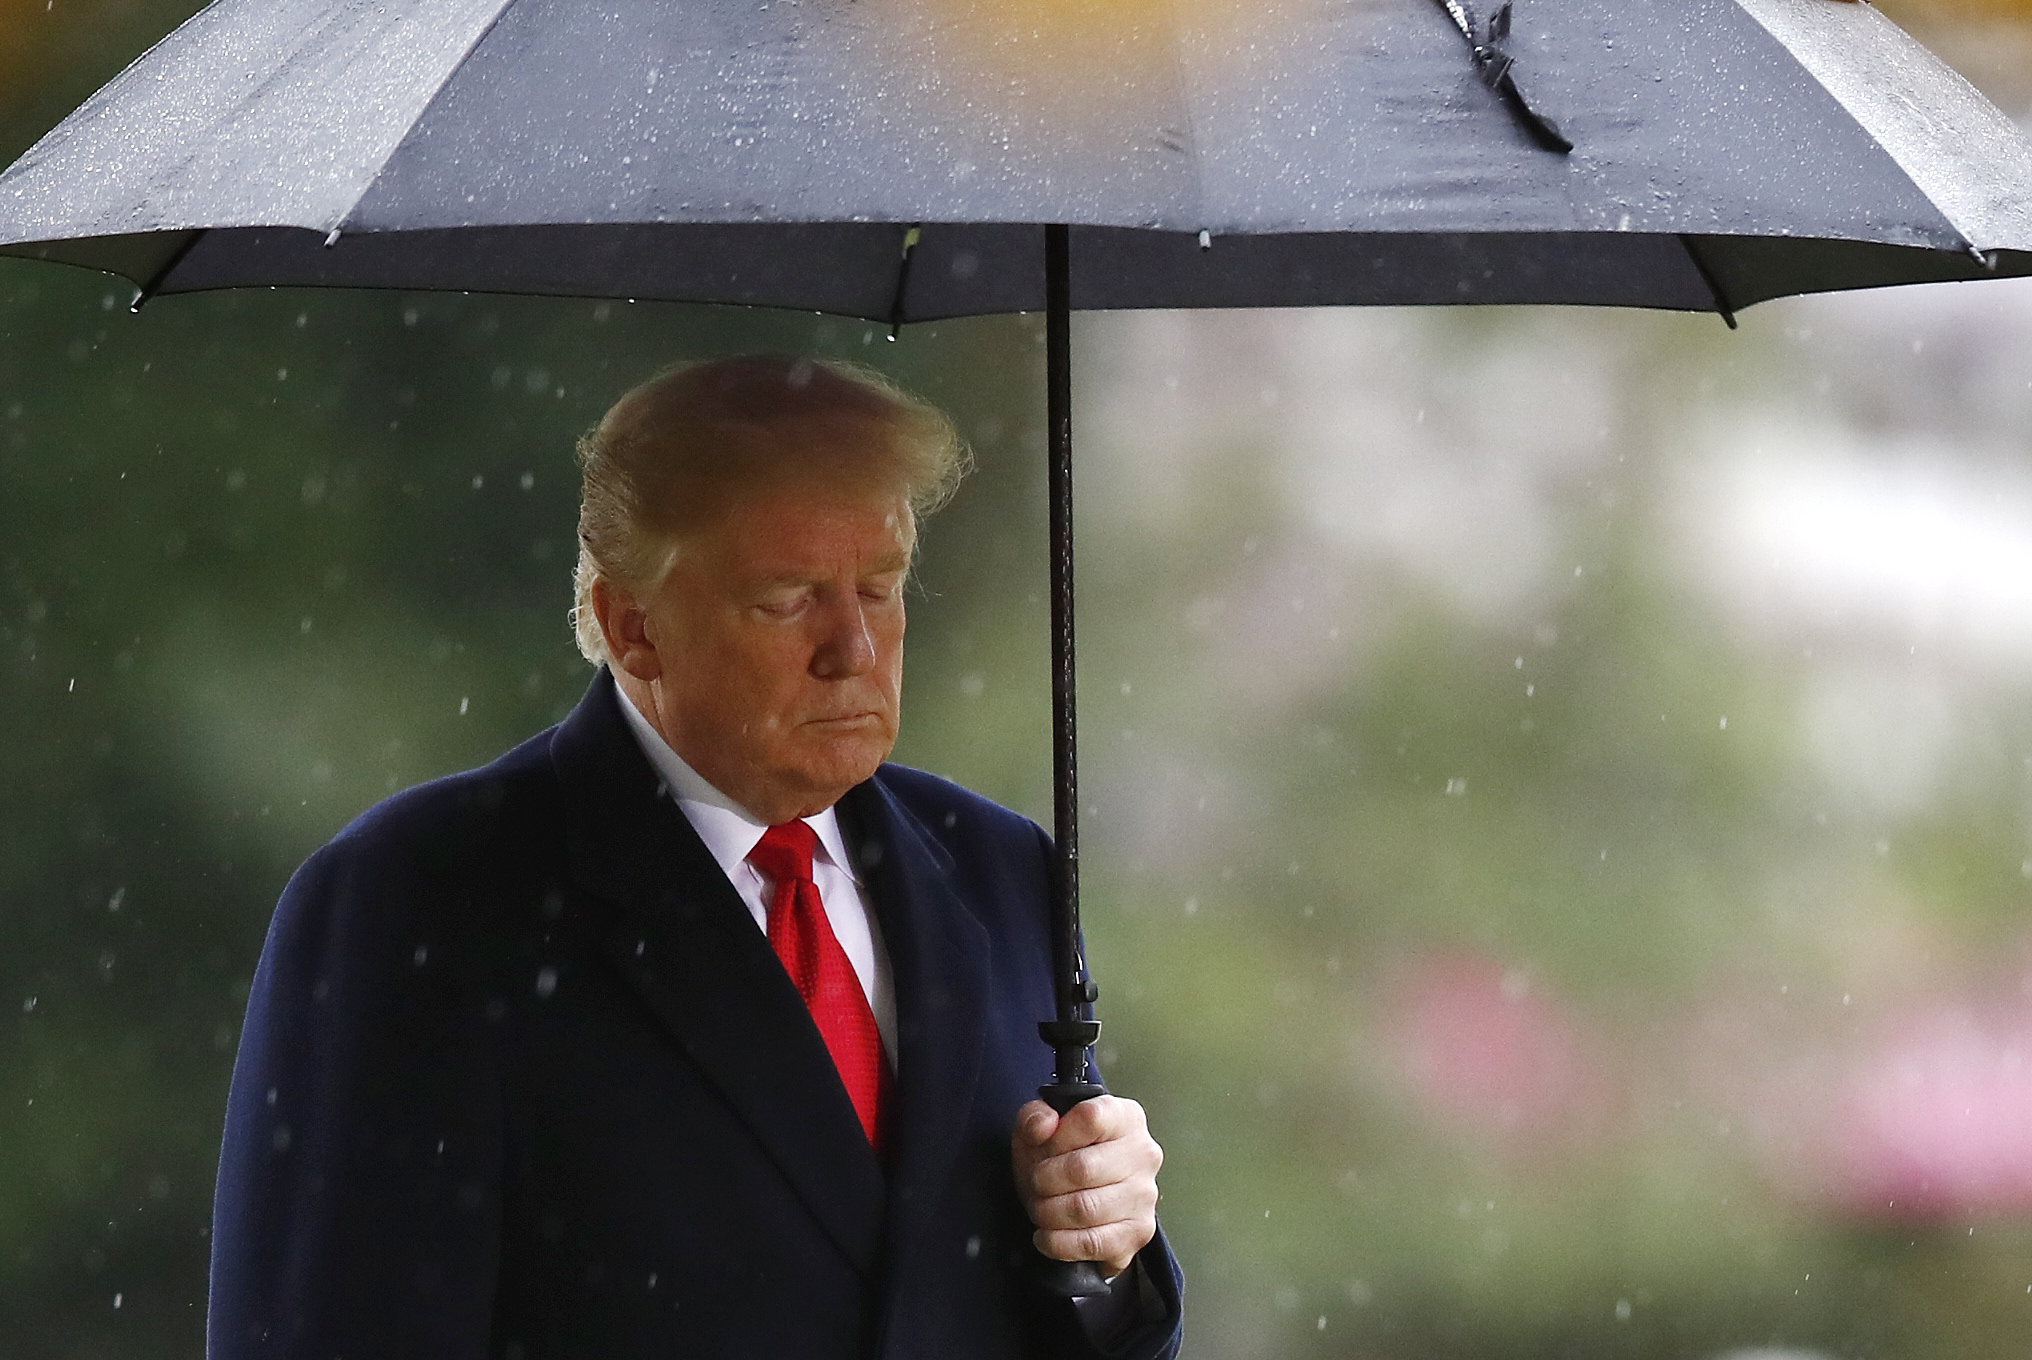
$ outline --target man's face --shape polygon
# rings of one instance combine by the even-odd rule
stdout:
[[[875,772],[897,737],[905,618],[903,595],[915,527],[902,492],[792,480],[742,490],[714,526],[688,539],[660,590],[641,604],[658,674],[649,683],[653,720],[677,753],[713,785],[771,824],[814,814]]]

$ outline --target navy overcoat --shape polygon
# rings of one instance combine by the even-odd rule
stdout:
[[[1035,1022],[1051,1012],[1044,834],[1031,822],[935,777],[890,765],[841,800],[842,822],[893,964],[899,1021],[897,1103],[886,1164],[869,1147],[810,1015],[732,887],[662,787],[625,724],[605,671],[569,718],[482,769],[409,790],[372,809],[304,863],[279,903],[256,976],[233,1080],[217,1195],[209,1344],[212,1360],[606,1360],[1023,1357],[1092,1354],[1068,1302],[1043,1295],[1025,1272],[1030,1228],[1013,1190],[1007,1145],[1016,1110],[1050,1074]],[[1161,1235],[1141,1256],[1145,1309],[1109,1354],[1156,1360],[1179,1346],[1181,1274]]]

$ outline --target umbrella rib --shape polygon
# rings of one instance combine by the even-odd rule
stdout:
[[[148,278],[140,283],[135,297],[130,305],[130,312],[137,314],[165,285],[169,277],[183,262],[201,239],[209,233],[210,228],[198,228],[189,232],[186,237]]]
[[[1731,331],[1738,328],[1734,307],[1729,302],[1717,277],[1696,248],[1691,234],[1679,233],[1677,239],[1706,286],[1714,302],[1716,310]]]
[[[445,72],[436,90],[424,101],[404,133],[394,144],[333,227],[324,243],[328,247],[336,245],[340,235],[364,201],[373,191],[388,165],[407,143],[430,110],[518,0],[504,0],[495,13],[478,32],[462,54]]]
[[[888,338],[891,342],[896,340],[905,319],[905,298],[915,251],[921,239],[922,223],[913,223],[903,235],[894,291],[888,318],[890,328]]]

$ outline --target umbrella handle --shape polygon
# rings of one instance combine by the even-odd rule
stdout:
[[[1047,1293],[1071,1299],[1106,1295],[1110,1290],[1099,1263],[1090,1261],[1065,1261],[1039,1256],[1035,1264],[1035,1274]],[[1060,1054],[1070,1047],[1079,1054],[1078,1063],[1084,1068],[1084,1051],[1099,1037],[1100,1023],[1089,1020],[1072,1022],[1050,1021],[1039,1023],[1040,1036]],[[1038,1087],[1038,1096],[1062,1116],[1084,1101],[1107,1093],[1105,1086],[1091,1080],[1060,1080]],[[1060,1071],[1072,1070],[1069,1064],[1061,1062]]]

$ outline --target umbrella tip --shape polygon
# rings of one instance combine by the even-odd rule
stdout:
[[[1201,229],[1198,234],[1198,242],[1199,248],[1203,251],[1210,250],[1212,242],[1210,231],[1206,229]]]
[[[342,228],[334,227],[324,240],[322,245],[326,248],[330,248],[336,245],[342,234]]]

